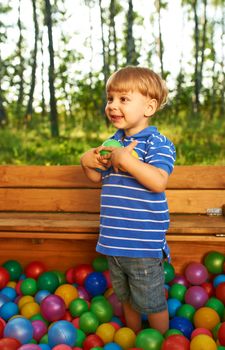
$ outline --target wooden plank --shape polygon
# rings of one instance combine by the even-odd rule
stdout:
[[[100,200],[100,189],[63,189],[59,190],[55,189],[19,189],[21,188],[13,189],[10,188],[6,189],[0,188],[0,211],[24,211],[55,212],[86,212],[95,213],[99,212]],[[224,203],[225,205],[225,191],[219,190],[166,190],[168,198],[170,213],[194,213],[205,214],[208,208],[221,208]]]
[[[87,179],[79,165],[71,166],[26,166],[0,165],[0,187],[15,187],[62,188],[73,188],[78,187],[99,188],[100,184],[95,184]],[[198,189],[203,188],[214,189],[225,188],[225,166],[175,166],[174,171],[169,180],[168,188],[193,188]]]

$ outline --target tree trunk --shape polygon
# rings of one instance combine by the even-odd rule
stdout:
[[[57,103],[56,105],[55,88],[54,84],[55,82],[55,77],[54,56],[53,40],[52,29],[52,18],[51,13],[52,15],[50,0],[45,0],[46,19],[46,23],[48,31],[48,35],[49,45],[48,47],[49,51],[49,57],[50,61],[49,68],[49,81],[50,103],[50,113],[51,131],[51,135],[54,137],[58,137],[59,135],[58,120]]]
[[[135,44],[133,34],[133,27],[134,17],[133,8],[133,4],[132,0],[129,0],[129,5],[127,17],[127,40],[126,38],[127,46],[127,64],[135,65],[138,63],[137,60],[135,48]]]
[[[115,0],[111,0],[110,3],[110,43],[113,43],[113,53],[109,56],[112,56],[115,69],[116,71],[118,68],[118,58],[117,41],[116,31],[115,22],[115,18],[116,14],[115,9]]]
[[[161,23],[161,0],[159,0],[155,3],[157,4],[158,20],[158,25],[159,43],[159,55],[160,65],[161,75],[164,79],[164,73],[163,56],[164,50],[162,38]]]
[[[19,0],[18,11],[18,19],[17,23],[19,32],[19,37],[17,45],[18,49],[19,67],[18,73],[19,77],[19,92],[17,101],[16,106],[16,115],[20,125],[21,119],[23,106],[24,94],[24,72],[25,68],[24,67],[24,63],[23,48],[23,37],[22,32],[21,13],[21,0]]]

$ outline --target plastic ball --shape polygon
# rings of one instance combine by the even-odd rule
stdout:
[[[97,317],[93,312],[88,311],[84,313],[80,316],[79,323],[79,327],[83,332],[87,334],[94,333],[99,325],[99,321]]]
[[[202,334],[195,337],[191,340],[190,346],[190,350],[217,350],[217,346],[215,342],[210,336],[203,334]]]
[[[188,304],[183,304],[183,306],[182,304],[178,310],[177,309],[176,316],[178,316],[186,318],[192,322],[193,318],[194,315],[196,310],[195,309],[192,305]]]
[[[160,350],[164,339],[160,332],[154,329],[150,328],[146,329],[145,329],[139,332],[136,338],[135,345],[137,347],[142,348],[146,350]]]
[[[82,345],[83,349],[84,350],[89,350],[94,348],[95,347],[100,347],[104,346],[104,344],[102,340],[98,335],[94,334],[91,334],[87,336]]]
[[[19,299],[17,304],[18,304],[19,309],[21,310],[22,307],[26,304],[32,302],[34,302],[34,297],[32,296],[26,295],[28,296],[23,296],[19,298],[21,299]]]
[[[66,311],[66,308],[64,300],[59,296],[57,295],[51,294],[44,299],[43,299],[40,305],[40,310],[43,317],[47,320],[52,322],[53,321],[57,321],[61,319],[64,315]]]
[[[209,307],[203,307],[199,309],[198,309],[195,314],[193,318],[195,328],[205,328],[211,330],[220,322],[220,319],[218,314],[216,311]]]
[[[74,282],[78,284],[79,285],[83,285],[85,280],[88,275],[94,271],[92,266],[89,264],[81,264],[75,267],[74,266],[73,273],[73,278]]]
[[[88,302],[85,300],[81,298],[77,298],[77,299],[71,301],[71,302],[69,306],[69,310],[72,317],[76,317],[81,316],[84,312],[88,311],[89,307]]]
[[[103,324],[99,325],[96,331],[96,334],[101,338],[104,343],[105,344],[109,343],[113,341],[116,330],[114,326],[112,324],[108,323],[101,323]]]
[[[21,346],[17,349],[20,350],[40,350],[40,349],[39,345],[33,344],[26,344]]]
[[[209,272],[213,274],[219,274],[223,272],[223,265],[225,260],[225,256],[221,253],[219,252],[213,251],[209,253],[204,257],[204,264]]]
[[[9,271],[5,268],[1,266],[0,267],[0,289],[4,288],[10,280],[10,276]]]
[[[201,286],[207,293],[209,298],[214,295],[214,288],[212,283],[208,282],[204,282],[205,283],[201,284]]]
[[[220,327],[218,331],[218,338],[220,345],[225,346],[225,322],[223,322]]]
[[[221,319],[223,318],[225,308],[223,303],[218,299],[214,297],[210,297],[212,298],[208,299],[207,303],[204,305],[207,307],[209,307],[213,309],[217,312]]]
[[[196,308],[197,309],[203,306],[204,306],[208,299],[208,295],[206,291],[200,286],[193,286],[189,288],[188,289],[185,295],[185,303],[189,304]]]
[[[183,335],[181,331],[177,329],[171,329],[173,328],[169,329],[164,333],[164,337],[166,338],[172,335],[178,334]]]
[[[105,276],[100,272],[92,272],[86,277],[85,282],[85,287],[88,292],[93,296],[99,295],[104,293],[107,287],[107,282]]]
[[[221,275],[217,275],[213,280],[213,285],[215,289],[220,283],[225,282],[225,274],[219,274]]]
[[[45,322],[40,320],[34,320],[33,322],[32,320],[33,334],[33,340],[34,338],[37,342],[38,341],[46,334],[48,330],[47,326]]]
[[[72,347],[75,343],[76,339],[76,329],[72,323],[64,320],[63,320],[53,323],[52,325],[49,329],[48,334],[48,344],[49,344],[51,348],[59,344],[64,344],[68,345]]]
[[[135,345],[136,335],[133,330],[127,327],[123,327],[121,328],[115,332],[114,338],[114,342],[115,342],[119,345],[124,349],[126,350]]]
[[[34,295],[37,291],[37,283],[35,279],[31,278],[27,278],[23,280],[20,286],[21,293],[24,295]]]
[[[205,328],[195,328],[192,333],[191,335],[191,339],[192,339],[196,336],[202,334],[208,335],[208,336],[212,337],[212,332],[209,330]]]
[[[85,340],[86,336],[86,335],[82,330],[78,328],[74,325],[76,328],[77,329],[77,333],[75,345],[77,347],[82,347],[83,341]]]
[[[21,345],[21,344],[17,339],[8,337],[7,337],[0,339],[0,350],[17,350]]]
[[[219,284],[216,288],[215,294],[218,299],[225,305],[225,282],[223,282]]]
[[[31,302],[24,304],[21,309],[20,311],[21,315],[29,319],[33,316],[39,313],[40,311],[40,305],[38,303],[34,302]]]
[[[105,141],[104,141],[102,145],[102,146],[107,147],[114,147],[118,148],[123,147],[120,142],[114,139],[109,139]],[[101,150],[100,153],[101,155],[105,155],[109,153],[110,151],[105,150]]]
[[[189,350],[190,348],[190,343],[188,339],[185,336],[181,335],[171,335],[165,340],[164,341],[162,346],[160,350]]]
[[[170,283],[170,285],[176,284],[174,283],[180,284],[186,287],[186,289],[189,285],[189,284],[185,276],[180,274],[176,274],[174,278]]]
[[[192,332],[194,328],[192,322],[189,320],[183,317],[175,316],[174,318],[170,320],[169,324],[170,328],[175,329],[177,329],[181,331],[183,335],[189,339],[190,339],[191,335]]]
[[[185,270],[185,276],[188,282],[192,284],[193,285],[200,285],[206,281],[208,277],[208,273],[207,269],[203,264],[195,262],[188,264]]]
[[[29,343],[31,340],[33,336],[33,328],[31,322],[25,318],[21,317],[15,317],[17,318],[10,319],[6,325],[4,331],[4,337],[14,338],[20,342],[22,344]]]
[[[164,273],[165,281],[166,284],[170,282],[174,279],[175,275],[175,270],[172,264],[170,264],[166,261],[164,261],[163,265],[164,269]]]
[[[92,261],[92,265],[95,271],[102,272],[106,271],[107,269],[108,271],[108,261],[106,257],[104,256],[98,256]]]
[[[60,344],[55,346],[51,349],[54,350],[72,350],[75,349],[70,347],[70,346],[64,344]]]
[[[87,300],[85,301],[89,301],[91,300],[91,296],[83,286],[78,285],[76,288],[77,288],[78,293],[78,297]]]
[[[63,271],[57,270],[52,270],[52,272],[56,275],[58,279],[59,285],[66,284],[66,282],[67,282],[65,273],[61,272]]]
[[[43,273],[47,271],[47,269],[44,263],[40,261],[33,261],[26,265],[26,266],[24,270],[26,275],[26,277],[36,279]]]
[[[47,296],[51,294],[49,291],[45,290],[39,290],[35,295],[34,299],[35,299],[36,302],[40,304],[43,299],[47,297]]]
[[[90,311],[94,313],[98,319],[100,323],[103,323],[108,322],[112,319],[113,315],[113,310],[112,306],[109,302],[108,300],[103,297],[103,298],[92,301],[90,308]]]
[[[123,315],[123,311],[122,304],[119,300],[115,293],[114,292],[108,296],[107,299],[112,306],[114,315],[120,317],[124,316]]]
[[[57,276],[52,272],[47,272],[49,271],[45,272],[40,275],[39,276],[37,280],[37,284],[38,290],[47,290],[51,293],[55,293],[54,292],[57,288],[59,286],[59,282]]]
[[[174,298],[169,298],[167,301],[168,310],[169,314],[170,319],[171,318],[175,316],[177,311],[180,307],[181,306],[181,302],[178,300]]]
[[[20,263],[18,261],[14,260],[7,260],[2,266],[9,272],[10,276],[10,280],[15,281],[15,280],[19,280],[20,277],[22,272],[22,267]]]
[[[112,343],[109,343],[104,346],[104,350],[122,350],[122,347],[114,342],[110,342]]]
[[[19,313],[19,309],[17,304],[15,302],[9,301],[10,302],[6,302],[0,309],[0,317],[4,319],[6,321],[10,319],[12,317],[18,314]]]
[[[17,294],[15,288],[14,288],[7,286],[5,287],[1,290],[0,294],[6,295],[11,301],[14,301],[17,296]]]
[[[57,295],[63,299],[66,306],[68,309],[70,302],[78,297],[78,292],[75,286],[68,284],[64,284],[60,286],[55,290],[55,295]]]
[[[180,301],[181,302],[183,302],[185,297],[185,294],[187,289],[184,285],[176,283],[175,283],[170,287],[169,292],[169,296],[170,298],[174,298]]]

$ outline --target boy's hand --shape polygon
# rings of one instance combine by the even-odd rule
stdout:
[[[88,150],[81,158],[81,162],[82,166],[86,168],[95,169],[106,170],[109,166],[109,161],[106,157],[102,157],[100,154],[100,150],[102,149],[102,146],[96,148]],[[111,167],[111,162],[110,165]]]
[[[132,156],[132,152],[138,143],[137,141],[133,141],[126,147],[118,148],[114,148],[112,152],[111,153],[111,162],[115,172],[118,172],[119,170],[126,171],[126,163],[131,160],[136,159]]]

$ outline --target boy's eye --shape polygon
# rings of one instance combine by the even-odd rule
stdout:
[[[122,102],[124,102],[128,101],[128,98],[126,96],[122,96],[121,99]]]
[[[108,95],[107,100],[108,102],[112,102],[113,101],[113,97],[109,96]]]

